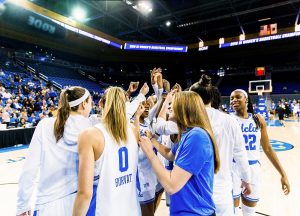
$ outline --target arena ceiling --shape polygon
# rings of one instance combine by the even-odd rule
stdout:
[[[148,13],[142,12],[140,8],[140,1],[128,0],[116,0],[112,1],[100,0],[30,0],[34,3],[38,5],[70,18],[74,7],[80,7],[86,11],[86,17],[83,21],[84,24],[117,38],[126,41],[139,41],[165,43],[177,43],[186,44],[197,43],[200,39],[204,41],[209,41],[217,39],[221,37],[234,37],[239,35],[244,31],[245,35],[259,32],[260,26],[266,24],[277,23],[278,29],[281,29],[294,26],[300,6],[300,0],[279,1],[279,0],[197,0],[156,0],[142,1],[149,4]],[[170,26],[165,25],[169,20]]]

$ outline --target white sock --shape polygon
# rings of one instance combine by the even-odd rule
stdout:
[[[243,216],[255,216],[255,207],[249,207],[245,205],[242,203],[242,208]]]
[[[239,214],[239,210],[240,212],[239,207],[235,207],[234,210],[234,216],[238,216]]]

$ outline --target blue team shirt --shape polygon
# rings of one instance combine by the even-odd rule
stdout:
[[[186,216],[191,215],[198,215],[205,216],[212,215],[215,211],[215,206],[212,199],[214,172],[214,157],[213,146],[209,136],[206,131],[198,127],[189,130],[182,135],[180,143],[173,148],[172,151],[175,156],[175,165],[192,174],[191,178],[187,182],[180,191],[170,196],[171,201],[170,210],[170,215],[182,215]]]

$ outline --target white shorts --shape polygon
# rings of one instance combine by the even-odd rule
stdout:
[[[138,199],[140,203],[140,204],[144,204],[149,203],[154,201],[155,197],[155,191],[157,182],[157,178],[152,168],[150,163],[147,158],[141,150],[140,149],[139,156],[139,161],[137,173],[137,189]]]
[[[240,174],[238,170],[237,166],[234,162],[233,169],[233,197],[234,199],[238,198],[242,195],[245,200],[252,202],[258,202],[260,197],[260,174],[261,170],[260,166],[261,166],[259,162],[256,163],[251,165],[250,164],[251,174],[251,181],[252,191],[250,195],[246,196],[242,194],[242,190],[241,185],[242,181],[241,180]]]
[[[55,215],[72,216],[74,201],[75,203],[76,194],[78,193],[74,193],[49,203],[44,204],[37,207],[38,210],[35,210],[33,216],[51,216]]]
[[[141,205],[150,203],[154,202],[155,198],[155,190],[150,190],[152,191],[148,191],[140,192],[138,190],[138,198],[139,202]]]
[[[232,187],[226,188],[217,188],[215,187],[213,191],[213,200],[215,204],[216,208],[215,212],[216,214],[216,216],[233,216],[234,214],[234,207],[233,200]]]

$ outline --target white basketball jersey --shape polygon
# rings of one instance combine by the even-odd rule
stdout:
[[[245,146],[247,151],[248,160],[250,161],[259,160],[260,158],[260,148],[261,132],[260,128],[257,127],[255,122],[251,113],[248,113],[248,118],[246,119],[239,117],[234,114],[233,116],[235,116],[241,127],[245,142]]]
[[[140,198],[141,197],[143,192],[148,191],[154,191],[153,195],[155,195],[155,189],[157,182],[157,178],[147,157],[140,147],[139,149],[138,158],[138,174],[137,178],[138,182],[137,185],[140,201],[147,201],[142,198]],[[140,134],[141,136],[145,136],[145,131],[149,129],[149,125],[145,120],[144,124],[140,124]]]
[[[96,202],[96,216],[105,216],[128,215],[137,216],[141,215],[139,202],[138,202],[136,186],[136,179],[138,159],[138,145],[134,134],[128,124],[128,139],[127,143],[117,144],[105,128],[101,123],[94,126],[102,131],[105,141],[105,146],[101,157],[96,161],[95,174],[99,174],[99,181],[97,189]]]

